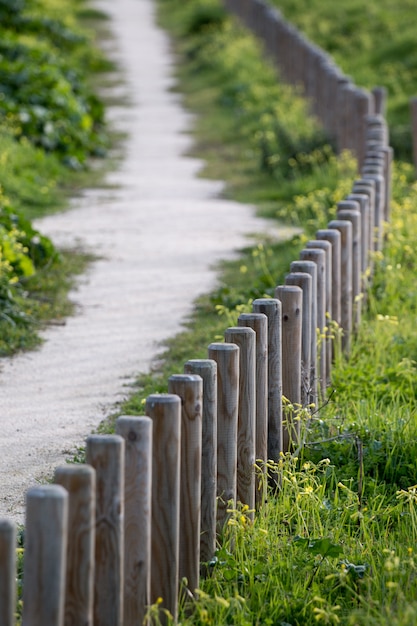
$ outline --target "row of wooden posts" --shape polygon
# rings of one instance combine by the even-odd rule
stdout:
[[[385,87],[375,87],[371,92],[355,85],[351,78],[340,69],[329,54],[313,43],[293,25],[286,21],[277,7],[272,7],[267,0],[222,0],[225,7],[239,17],[261,40],[268,55],[278,68],[286,82],[301,88],[311,105],[312,111],[319,119],[340,153],[344,148],[353,151],[361,165],[365,157],[366,116],[376,114],[385,116],[386,92]],[[415,170],[417,174],[417,97],[412,97],[410,103],[412,149]],[[392,149],[386,145],[384,157],[387,162],[392,159]]]
[[[121,416],[117,421],[115,435],[93,435],[86,439],[86,464],[57,467],[53,484],[30,489],[27,494],[26,507],[23,606],[23,626],[136,626],[142,623],[149,605],[156,603],[176,618],[180,597],[191,599],[199,584],[201,564],[213,558],[218,537],[227,522],[229,506],[247,504],[251,515],[263,504],[267,460],[278,462],[282,454],[300,443],[300,424],[292,410],[283,410],[283,395],[295,406],[305,407],[325,399],[336,344],[331,335],[340,328],[342,350],[349,351],[351,337],[360,322],[361,308],[372,273],[373,253],[382,247],[384,222],[389,219],[391,157],[386,124],[382,114],[365,115],[361,120],[363,152],[357,180],[353,183],[351,193],[337,205],[337,216],[308,243],[290,267],[284,284],[277,286],[274,298],[255,299],[252,312],[240,315],[237,326],[225,330],[224,342],[210,344],[206,359],[190,360],[184,366],[184,372],[169,377],[167,393],[148,396],[143,416]],[[8,520],[0,520],[0,625],[15,626],[16,576],[16,526]],[[239,0],[243,6],[258,6],[260,1]]]

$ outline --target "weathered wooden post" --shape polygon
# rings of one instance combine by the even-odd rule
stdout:
[[[327,362],[326,337],[326,279],[326,254],[324,250],[316,248],[306,248],[300,252],[300,259],[303,261],[311,261],[315,263],[317,268],[317,323],[318,335],[316,338],[318,347],[319,377],[322,400],[325,398],[327,385],[327,377],[326,366]]]
[[[180,505],[180,464],[181,442],[181,399],[175,394],[152,394],[146,399],[145,412],[153,421],[152,471],[151,536],[151,602],[153,603],[162,597],[162,607],[169,611],[175,622],[177,618],[179,582],[179,527]],[[166,615],[161,612],[160,619],[164,624],[167,620]]]
[[[187,361],[184,367],[184,373],[198,375],[202,378],[203,385],[202,434],[201,486],[201,522],[200,545],[200,560],[204,564],[213,559],[216,548],[216,509],[217,487],[217,365],[214,360],[206,359],[196,359]]]
[[[94,469],[87,465],[68,465],[56,468],[54,478],[54,482],[65,488],[69,494],[68,509],[68,538],[66,564],[66,586],[64,620],[64,625],[79,624],[93,626],[94,576],[95,525],[96,478]]]
[[[5,519],[0,519],[0,623],[3,626],[14,626],[15,622],[16,598],[16,526],[12,521]]]
[[[416,175],[417,177],[417,97],[413,97],[410,101],[411,117],[412,143],[413,149],[413,158]]]
[[[268,459],[277,463],[280,459],[280,455],[282,451],[282,336],[281,305],[280,301],[276,299],[260,298],[253,301],[253,312],[265,314],[268,320],[268,447]]]
[[[331,243],[331,319],[339,325],[341,324],[341,271],[340,267],[341,259],[341,235],[337,230],[327,229],[321,229],[316,232],[316,239],[319,241],[325,241]]]
[[[375,114],[384,116],[385,118],[386,109],[387,91],[385,87],[381,86],[377,86],[372,89],[372,93],[374,100],[374,110]]]
[[[152,421],[149,417],[141,416],[120,416],[116,422],[116,433],[124,439],[125,445],[125,482],[124,501],[125,505],[124,526],[124,619],[123,626],[135,626],[143,623],[147,608],[150,604],[151,540],[151,508],[152,486]]]
[[[385,199],[385,181],[383,175],[379,173],[362,172],[362,180],[374,181],[375,185],[375,199],[374,222],[374,250],[382,250],[383,230]]]
[[[68,492],[60,485],[36,486],[28,490],[26,497],[26,520],[24,574],[22,626],[63,626],[64,622],[65,579],[67,544],[68,502]]]
[[[362,253],[361,240],[361,216],[358,203],[354,201],[342,201],[337,204],[337,214],[338,220],[349,220],[352,224],[352,248],[351,252],[352,262],[352,302],[353,328],[357,331],[361,318],[362,281],[361,276],[362,261],[361,257]]]
[[[348,354],[350,350],[350,341],[352,329],[352,223],[346,220],[334,220],[328,223],[328,228],[338,230],[341,234],[341,326],[343,330],[342,343],[343,350]]]
[[[177,374],[170,377],[168,383],[168,389],[169,393],[178,395],[181,400],[181,434],[180,495],[180,528],[179,551],[179,582],[186,585],[192,595],[199,586],[201,505],[202,412],[203,394],[203,381],[199,375],[189,374]]]
[[[239,326],[252,328],[256,334],[256,353],[255,357],[256,377],[256,393],[255,458],[256,462],[261,464],[255,477],[255,503],[258,509],[265,502],[266,496],[266,464],[268,457],[268,319],[265,314],[257,313],[244,313],[239,316],[238,321]]]
[[[310,379],[309,404],[313,404],[317,406],[318,402],[318,375],[317,352],[317,329],[318,325],[317,320],[317,265],[312,261],[306,261],[299,260],[291,262],[290,269],[291,273],[308,273],[311,277],[311,305],[309,318],[310,324],[310,337],[311,341],[310,350],[310,362],[311,366],[310,375]]]
[[[367,148],[366,159],[363,165],[376,165],[380,167],[380,170],[376,173],[381,173],[384,178],[384,218],[385,222],[389,222],[391,211],[391,189],[392,167],[392,162],[394,157],[393,148],[389,146],[381,145]]]
[[[316,239],[306,242],[305,248],[310,249],[319,249],[325,251],[325,326],[324,339],[323,339],[326,352],[326,382],[329,386],[331,378],[332,356],[332,343],[330,329],[330,323],[333,318],[332,305],[332,285],[333,273],[332,260],[333,256],[332,243],[324,239],[322,240]]]
[[[225,342],[239,346],[239,398],[237,444],[237,500],[249,506],[249,511],[254,511],[255,505],[255,460],[256,408],[256,334],[254,330],[248,327],[232,327],[225,330]],[[253,518],[253,513],[249,515]]]
[[[227,519],[228,502],[232,501],[232,506],[236,506],[237,470],[237,436],[239,393],[239,349],[237,345],[229,343],[211,343],[208,349],[208,356],[217,363],[217,390],[218,404],[217,427],[217,492],[218,496],[217,513],[217,525],[218,533],[221,533]]]
[[[357,151],[358,161],[360,166],[363,164],[366,152],[366,144],[367,116],[373,112],[373,98],[367,90],[356,88],[355,95],[356,117],[356,131]]]
[[[119,435],[90,435],[86,441],[86,449],[87,463],[96,469],[96,532],[95,555],[94,610],[94,626],[123,626],[123,616],[124,532],[124,441]]]
[[[376,234],[375,231],[375,201],[376,203],[375,181],[362,179],[354,180],[354,182],[352,190],[353,194],[367,195],[369,202],[369,213],[368,236],[368,266],[372,275],[373,265],[373,253],[376,248],[375,239]]]
[[[366,285],[365,277],[367,269],[369,266],[369,221],[369,213],[370,209],[369,202],[369,197],[367,194],[351,193],[346,198],[347,201],[354,201],[358,203],[358,205],[361,217],[361,268],[361,283],[364,289]]]
[[[287,275],[285,280],[286,285],[294,285],[300,287],[303,293],[302,310],[302,355],[301,378],[301,402],[302,406],[306,406],[310,404],[311,398],[311,382],[310,378],[311,374],[311,319],[310,319],[312,303],[312,278],[310,274],[303,272],[294,272]]]
[[[302,290],[296,286],[285,285],[276,287],[275,296],[282,302],[282,354],[283,368],[282,385],[283,395],[294,406],[301,406],[301,352],[302,330]],[[300,422],[293,413],[288,411],[283,426],[283,451],[288,452],[299,442],[300,432]]]

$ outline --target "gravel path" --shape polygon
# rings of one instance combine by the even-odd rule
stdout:
[[[39,350],[0,361],[1,465],[0,514],[23,522],[23,503],[25,490],[34,483],[45,480],[86,437],[129,391],[129,384],[139,371],[147,371],[158,350],[160,342],[178,331],[196,296],[215,286],[215,274],[211,267],[216,260],[228,257],[247,241],[246,234],[267,229],[267,224],[255,218],[252,208],[220,199],[221,183],[196,178],[202,163],[183,155],[191,145],[186,132],[191,120],[172,91],[171,61],[167,37],[154,25],[152,0],[97,0],[96,5],[111,16],[114,40],[108,52],[119,62],[125,76],[124,88],[118,87],[120,105],[110,108],[109,116],[119,129],[128,133],[122,163],[106,180],[112,188],[90,190],[73,202],[71,211],[39,221],[36,225],[59,246],[79,245],[100,255],[72,295],[77,304],[77,314],[62,327],[50,327],[44,334],[45,341]]]

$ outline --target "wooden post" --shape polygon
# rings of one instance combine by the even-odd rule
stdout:
[[[319,382],[321,393],[321,399],[325,399],[327,383],[326,362],[326,345],[325,341],[326,315],[326,266],[325,251],[318,249],[305,249],[300,252],[300,261],[310,261],[315,263],[317,268],[317,283],[316,287],[317,301],[317,321],[318,337],[316,335],[318,360]]]
[[[311,341],[310,352],[310,361],[311,365],[310,378],[310,397],[309,404],[318,405],[318,376],[317,353],[317,329],[318,325],[317,318],[317,265],[312,261],[303,261],[299,260],[291,263],[290,269],[291,273],[307,273],[312,277],[311,288],[312,292],[310,314],[309,318],[311,327],[310,334]]]
[[[282,338],[281,305],[280,301],[276,299],[260,298],[253,301],[253,312],[265,314],[268,320],[268,447],[268,459],[278,463],[282,449]]]
[[[68,626],[74,624],[93,625],[94,575],[95,525],[95,503],[96,495],[95,472],[93,468],[87,465],[68,465],[56,468],[54,478],[54,482],[65,488],[69,494],[68,509],[68,538],[66,564],[66,591],[64,615],[64,624]]]
[[[94,626],[122,626],[123,612],[124,535],[123,530],[124,506],[124,441],[119,435],[90,435],[86,441],[86,449],[87,463],[96,469],[96,533],[95,556],[94,609]]]
[[[337,204],[338,211],[337,216],[339,220],[349,220],[352,224],[352,249],[351,253],[352,259],[352,316],[353,328],[357,331],[361,318],[361,289],[362,285],[361,276],[361,221],[361,216],[358,203],[351,201],[342,201]]]
[[[375,190],[375,181],[362,179],[354,181],[353,188],[353,194],[364,194],[368,196],[369,202],[369,213],[368,236],[368,266],[372,275],[373,267],[373,256],[372,254],[376,248],[375,243],[375,203],[376,199]]]
[[[217,493],[218,497],[217,510],[217,524],[218,532],[221,533],[227,518],[228,502],[232,501],[232,506],[236,506],[237,470],[237,436],[239,389],[239,349],[237,345],[228,343],[211,343],[208,349],[208,357],[217,362],[217,379],[218,385],[217,390],[218,404],[217,427]]]
[[[376,182],[375,183],[375,199],[374,222],[374,250],[382,250],[383,230],[384,211],[385,203],[385,182],[382,174],[374,173],[362,173],[362,179]]]
[[[65,579],[67,544],[68,500],[68,492],[60,485],[35,486],[28,490],[26,497],[26,519],[24,573],[23,605],[22,626],[63,626],[64,622]]]
[[[248,327],[233,327],[225,330],[225,342],[239,346],[239,398],[237,444],[237,500],[249,506],[249,511],[254,511],[255,505],[255,445],[256,423],[256,334],[254,330]],[[253,513],[250,514],[253,520]]]
[[[187,374],[180,374],[169,377],[168,388],[169,393],[178,395],[181,400],[181,453],[180,476],[180,527],[179,550],[179,577],[180,583],[185,585],[192,595],[199,586],[200,547],[201,503],[202,414],[203,392],[203,381],[199,375]]]
[[[362,278],[361,282],[363,287],[367,286],[364,280],[366,271],[369,265],[369,213],[370,209],[369,204],[369,196],[366,194],[352,193],[347,196],[346,201],[353,201],[357,202],[361,217],[361,270]]]
[[[341,234],[341,326],[343,330],[342,343],[343,350],[348,354],[350,350],[350,341],[352,329],[352,226],[351,222],[343,220],[333,220],[328,224],[328,228],[338,230]]]
[[[392,172],[393,148],[389,146],[377,145],[378,146],[368,148],[366,158],[364,165],[378,165],[381,169],[376,173],[382,173],[384,180],[384,197],[385,201],[384,205],[383,218],[385,222],[389,222],[391,210],[391,184]]]
[[[168,611],[176,622],[178,607],[179,560],[180,475],[181,431],[181,400],[176,394],[154,394],[147,397],[145,412],[153,421],[152,474],[151,533],[151,602],[154,603],[162,597],[162,607]],[[167,621],[166,613],[160,612],[160,619],[164,625]]]
[[[312,278],[310,274],[303,272],[294,272],[287,275],[285,279],[286,285],[294,285],[300,287],[303,293],[302,312],[302,343],[301,388],[301,402],[302,406],[310,405],[311,383],[310,377],[311,373],[311,319],[310,319],[312,303]]]
[[[355,93],[356,121],[356,128],[357,154],[360,167],[364,160],[366,151],[366,144],[367,116],[373,112],[373,98],[367,90],[356,88]]]
[[[3,626],[14,626],[15,622],[16,598],[16,526],[12,521],[5,519],[0,519],[0,623]]]
[[[326,379],[326,385],[330,386],[330,378],[332,367],[332,343],[330,338],[329,327],[330,321],[332,318],[332,276],[333,272],[332,249],[332,245],[329,241],[314,239],[307,241],[306,248],[310,250],[323,250],[325,255],[324,298],[324,317],[323,348],[325,348],[325,355],[326,361],[325,365]]]
[[[341,271],[340,267],[341,259],[341,235],[337,230],[325,229],[316,231],[316,239],[322,241],[328,241],[331,245],[331,286],[331,317],[339,326],[341,323]]]
[[[386,107],[387,91],[385,87],[379,86],[375,86],[372,90],[374,101],[374,110],[375,114],[385,116],[386,111]]]
[[[283,395],[295,406],[301,406],[301,349],[302,327],[302,291],[298,286],[278,286],[275,291],[275,296],[282,302],[282,360],[284,365],[283,370],[282,382]],[[300,435],[300,423],[291,413],[287,413],[283,426],[283,451],[288,452],[298,443]]]
[[[201,487],[201,523],[200,546],[200,559],[203,564],[208,563],[214,556],[216,548],[216,509],[217,487],[217,365],[214,360],[204,359],[187,361],[184,367],[184,373],[198,375],[202,378],[203,384],[202,435]]]
[[[124,439],[125,445],[125,483],[124,500],[125,504],[124,531],[124,618],[123,626],[135,626],[143,623],[147,608],[150,604],[151,538],[152,459],[152,419],[142,416],[120,416],[116,422],[116,433]]]
[[[410,101],[411,117],[412,143],[413,149],[413,158],[416,175],[417,177],[417,97],[413,97]]]
[[[238,321],[239,326],[252,328],[256,334],[256,401],[255,454],[256,463],[260,465],[257,473],[255,476],[255,502],[257,509],[266,501],[266,464],[268,457],[268,340],[268,319],[265,314],[257,313],[244,313],[239,316]]]

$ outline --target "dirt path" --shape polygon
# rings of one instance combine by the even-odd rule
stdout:
[[[191,142],[185,133],[191,121],[172,92],[171,62],[167,37],[154,26],[152,0],[97,0],[96,5],[111,15],[115,40],[109,53],[124,67],[126,85],[119,92],[120,106],[110,108],[109,115],[119,129],[128,132],[123,162],[107,179],[113,189],[91,189],[66,213],[39,221],[37,226],[59,246],[80,244],[102,256],[81,281],[73,297],[78,306],[78,314],[68,320],[64,327],[52,327],[44,333],[45,342],[40,350],[2,361],[0,366],[1,462],[0,514],[23,522],[23,498],[27,487],[49,476],[115,406],[128,392],[128,385],[139,371],[146,371],[158,350],[158,343],[177,332],[195,297],[213,287],[216,275],[210,268],[215,261],[226,256],[245,242],[245,234],[266,229],[266,223],[255,219],[251,208],[222,200],[220,183],[198,179],[199,161],[183,156]]]

